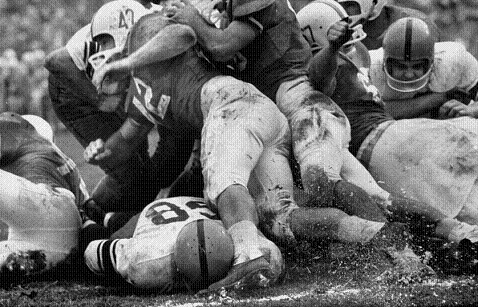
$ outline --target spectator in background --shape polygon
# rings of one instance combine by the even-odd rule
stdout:
[[[11,111],[16,113],[25,114],[27,110],[29,87],[27,76],[27,68],[23,63],[18,60],[17,53],[12,49],[8,49],[3,52],[2,67],[2,76],[3,98],[4,102],[0,111]]]
[[[476,38],[478,35],[478,1],[474,0],[428,0],[433,3],[432,17],[440,28],[443,40],[444,41],[457,41],[463,43],[469,52],[475,56],[478,56],[478,43]]]
[[[43,65],[45,56],[45,52],[39,48],[38,44],[34,43],[32,50],[23,53],[21,61],[26,67],[27,71],[30,91],[29,94],[29,99],[27,108],[28,114],[31,114],[39,116],[47,120],[51,125],[53,121],[50,110],[51,109],[48,94],[48,72]]]

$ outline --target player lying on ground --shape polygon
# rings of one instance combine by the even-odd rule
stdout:
[[[298,14],[298,18],[316,54],[310,64],[310,74],[315,86],[327,93],[335,100],[348,116],[352,126],[352,144],[351,149],[371,171],[377,180],[381,180],[393,191],[420,200],[401,203],[401,206],[393,205],[383,208],[393,220],[400,220],[404,216],[422,217],[423,221],[430,222],[429,233],[456,242],[466,238],[476,244],[478,236],[475,214],[477,189],[476,185],[478,154],[478,140],[476,135],[457,128],[454,124],[443,121],[424,119],[404,120],[394,121],[384,110],[378,90],[369,82],[365,63],[369,63],[367,50],[358,40],[362,37],[350,29],[346,19],[347,15],[332,0],[320,0],[307,5]],[[415,219],[409,221],[416,223]]]
[[[119,275],[134,286],[164,292],[187,285],[193,290],[203,289],[226,274],[232,263],[232,254],[228,257],[232,243],[221,241],[217,243],[213,240],[222,238],[208,235],[203,238],[198,238],[199,232],[188,240],[188,250],[193,249],[194,257],[188,257],[185,250],[178,254],[178,236],[183,226],[194,220],[203,219],[220,219],[217,215],[208,209],[204,199],[188,197],[179,197],[157,200],[150,204],[138,215],[134,217],[110,239],[91,241],[84,254],[87,265],[94,273],[103,275],[109,279]],[[315,240],[328,238],[348,242],[365,242],[372,238],[376,231],[374,223],[347,215],[339,210],[331,208],[298,208],[291,213],[290,219],[291,229],[297,239]],[[266,279],[256,281],[243,279],[233,285],[238,288],[267,284]],[[201,257],[197,252],[197,245],[204,239],[205,255]],[[190,273],[184,273],[184,266],[189,267]],[[230,259],[225,266],[221,260]],[[204,279],[197,278],[200,271]],[[106,218],[103,212],[102,219]]]
[[[78,234],[81,223],[78,206],[88,195],[83,182],[73,161],[64,155],[53,142],[53,133],[49,124],[41,118],[31,115],[21,116],[15,113],[5,112],[0,115],[0,219],[9,226],[8,240],[0,242],[0,274],[2,282],[8,282],[8,277],[17,277],[41,273],[54,267],[66,259],[78,246]]]

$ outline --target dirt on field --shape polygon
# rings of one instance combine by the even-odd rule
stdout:
[[[89,273],[77,260],[48,275],[32,280],[1,281],[3,287],[0,291],[0,306],[183,306],[187,307],[202,306],[356,306],[473,306],[478,302],[478,286],[476,276],[470,271],[461,271],[451,263],[447,265],[437,263],[432,256],[437,250],[426,250],[420,246],[441,246],[441,242],[425,242],[417,240],[403,224],[390,224],[375,238],[367,244],[346,244],[331,242],[302,242],[296,247],[282,250],[287,267],[283,282],[272,287],[262,289],[226,291],[201,296],[186,292],[164,295],[134,289],[120,280],[104,280]],[[82,159],[82,148],[69,134],[62,134],[57,137],[57,142],[62,149],[74,159],[91,189],[103,174],[99,168],[85,164]]]

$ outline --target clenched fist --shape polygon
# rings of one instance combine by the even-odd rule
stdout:
[[[84,152],[84,158],[86,162],[92,164],[96,165],[98,164],[104,159],[110,156],[111,154],[111,150],[107,149],[103,140],[101,139],[97,139],[96,141],[90,142],[90,143],[87,147]]]

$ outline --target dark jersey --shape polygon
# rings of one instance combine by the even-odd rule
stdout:
[[[201,91],[204,84],[212,78],[220,74],[205,59],[199,56],[195,48],[191,48],[185,52],[166,61],[157,62],[134,71],[132,82],[126,103],[126,107],[129,117],[140,123],[147,121],[166,127],[180,135],[189,135],[194,134],[198,139],[204,122],[201,109]],[[149,19],[154,20],[156,28],[159,30],[175,22],[160,15],[148,15]],[[141,30],[133,31],[131,37],[133,51],[140,46],[141,42],[136,42],[136,38],[144,39]],[[142,29],[140,24],[137,29]]]
[[[336,87],[334,92],[331,97],[340,107],[344,112],[349,120],[351,127],[351,141],[349,149],[352,154],[356,155],[362,143],[372,130],[382,123],[389,120],[393,120],[393,118],[385,112],[383,104],[377,89],[371,84],[365,71],[361,71],[352,63],[342,56],[338,69],[335,76],[336,80]]]
[[[84,184],[76,167],[72,160],[68,158],[54,145],[39,135],[33,127],[25,120],[17,114],[9,112],[0,114],[0,168],[35,183],[43,183],[55,187],[59,187],[67,189],[73,192],[76,198],[77,204],[81,203],[87,195]]]
[[[266,7],[254,6],[251,3],[264,1],[253,1],[229,0],[227,9],[230,20],[238,20],[249,24],[258,30],[260,34],[247,46],[239,51],[246,60],[245,68],[241,71],[236,70],[234,76],[253,84],[263,93],[274,101],[277,90],[282,82],[292,80],[299,76],[306,75],[309,61],[312,55],[309,46],[303,37],[295,14],[287,0],[276,0]],[[244,10],[244,2],[248,2],[250,10]],[[252,11],[255,7],[258,11]]]

